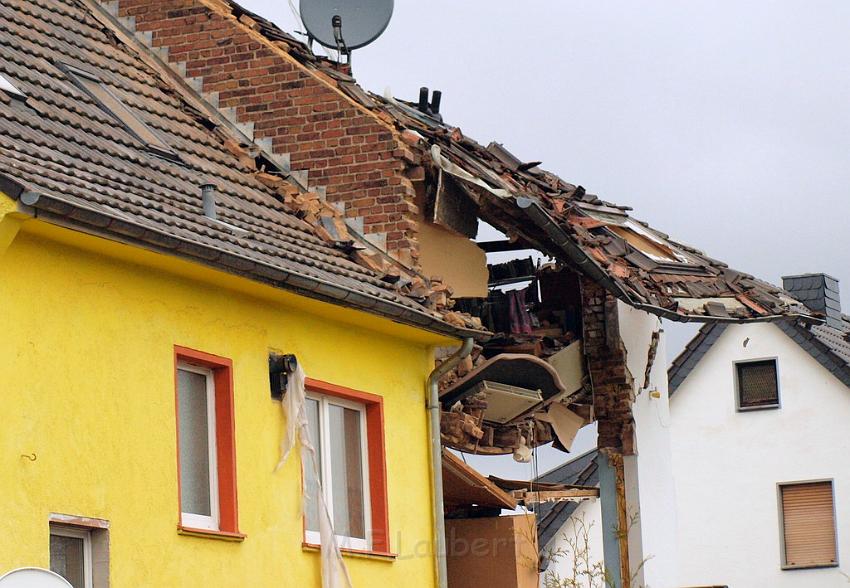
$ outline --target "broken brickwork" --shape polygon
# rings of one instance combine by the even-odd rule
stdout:
[[[632,452],[633,422],[632,412],[633,392],[633,380],[626,366],[626,351],[619,333],[617,299],[597,283],[582,277],[583,348],[592,382],[594,412],[598,425],[598,447],[615,449],[627,454]]]
[[[258,144],[270,147],[270,152],[284,158],[288,154],[292,171],[306,172],[309,188],[324,188],[329,202],[344,202],[346,217],[362,219],[364,230],[382,244],[385,238],[387,251],[403,261],[414,262],[417,256],[414,187],[404,172],[419,163],[416,155],[402,143],[393,128],[339,90],[326,71],[310,71],[289,54],[290,45],[282,39],[271,43],[259,32],[259,24],[246,14],[236,14],[227,3],[198,0],[118,0],[117,15],[132,25],[136,34],[191,83],[197,84],[202,93]],[[342,71],[337,72],[341,78],[349,77]]]

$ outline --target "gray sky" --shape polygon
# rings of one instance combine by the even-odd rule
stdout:
[[[842,0],[736,2],[726,1],[513,1],[399,0],[387,31],[375,43],[354,53],[354,74],[365,88],[381,93],[388,87],[399,98],[416,99],[420,85],[443,91],[442,112],[446,120],[480,142],[501,141],[522,160],[543,160],[543,166],[607,200],[632,206],[636,217],[736,268],[778,284],[785,273],[826,272],[843,281],[842,306],[850,309],[850,78],[850,3]],[[291,31],[300,29],[285,0],[242,0],[243,5]],[[502,475],[521,475],[525,472],[492,458],[475,458],[475,467]],[[672,355],[695,330],[667,324]],[[541,472],[563,460],[563,454],[553,451],[540,454]]]

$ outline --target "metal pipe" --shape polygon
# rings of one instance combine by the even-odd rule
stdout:
[[[217,219],[216,206],[216,186],[208,183],[201,186],[203,209],[205,217],[215,220]]]
[[[427,114],[428,112],[429,104],[428,106],[429,90],[427,87],[421,87],[419,94],[418,109],[422,112]]]
[[[439,114],[440,110],[442,92],[438,90],[434,90],[432,97],[431,106],[431,110],[433,114]]]
[[[442,448],[440,430],[440,417],[441,409],[438,386],[439,380],[462,360],[469,355],[473,347],[474,341],[471,337],[465,339],[460,349],[434,369],[428,377],[428,399],[427,408],[429,412],[433,498],[432,503],[434,523],[434,536],[435,554],[437,561],[438,588],[447,588],[448,584],[447,579],[446,545],[444,511],[442,465]]]

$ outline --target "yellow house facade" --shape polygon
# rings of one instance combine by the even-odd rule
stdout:
[[[0,258],[0,297],[3,301],[3,335],[0,339],[0,367],[7,410],[1,435],[4,515],[0,554],[3,571],[25,566],[50,567],[49,541],[50,523],[59,514],[107,521],[111,586],[319,586],[319,553],[305,545],[301,509],[301,463],[294,457],[275,473],[284,423],[280,403],[269,397],[268,350],[294,352],[310,378],[378,395],[383,399],[390,554],[344,556],[354,585],[433,585],[430,474],[423,384],[433,366],[431,346],[441,341],[422,332],[331,305],[310,301],[189,263],[55,227],[27,219]],[[239,531],[243,538],[190,535],[180,533],[174,371],[174,346],[185,346],[232,360]]]

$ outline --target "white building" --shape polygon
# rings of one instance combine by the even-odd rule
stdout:
[[[626,459],[627,486],[639,517],[630,530],[630,560],[636,587],[663,588],[727,586],[731,588],[788,587],[826,588],[850,585],[850,552],[850,320],[839,313],[837,281],[825,275],[786,277],[784,286],[813,310],[827,315],[828,325],[809,326],[794,322],[706,325],[669,370],[670,400],[667,395],[667,378],[655,376],[636,388],[634,414],[637,455]],[[542,507],[538,515],[538,537],[545,567],[540,586],[555,586],[554,579],[571,579],[583,571],[604,568],[602,541],[603,518],[599,501]],[[541,477],[540,481],[587,485],[599,484],[595,451],[580,456]],[[623,338],[630,352],[629,369],[636,381],[642,381],[646,365],[645,344]],[[621,325],[639,317],[639,311],[621,310]],[[623,329],[626,333],[647,330]]]
[[[760,586],[830,588],[850,585],[850,521],[850,321],[839,312],[837,281],[821,274],[785,278],[785,288],[816,311],[825,312],[829,324],[809,327],[800,323],[769,323],[704,327],[670,369],[671,434],[678,520],[679,586],[727,585],[733,588]]]

